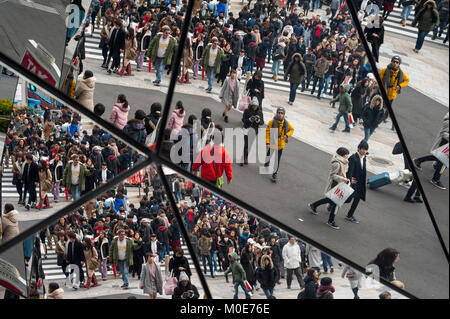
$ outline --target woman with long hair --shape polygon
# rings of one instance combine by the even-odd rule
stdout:
[[[52,176],[50,171],[47,167],[47,164],[45,160],[40,160],[38,165],[39,185],[39,190],[40,200],[39,205],[36,206],[39,210],[42,209],[42,205],[45,203],[44,209],[45,207],[45,209],[50,207],[50,205],[47,193],[52,189],[53,185],[52,180]]]
[[[223,115],[224,121],[228,124],[228,113],[232,107],[236,108],[239,100],[239,82],[238,82],[236,70],[232,70],[229,77],[225,81],[221,89],[219,94],[219,98],[225,105]]]
[[[13,176],[13,183],[16,187],[16,189],[19,195],[19,199],[18,204],[24,204],[23,187],[22,176],[25,164],[26,163],[25,158],[22,152],[18,152],[16,157],[13,157],[14,160],[12,168]]]
[[[128,26],[125,41],[125,45],[124,54],[123,65],[122,69],[117,73],[121,76],[122,76],[126,70],[127,73],[124,75],[130,76],[132,75],[131,62],[132,60],[136,59],[137,55],[137,42],[135,37],[133,28],[129,27]]]
[[[189,38],[186,38],[186,39],[183,51],[183,64],[181,76],[179,80],[180,83],[184,83],[188,84],[192,83],[189,80],[189,69],[192,68],[193,64],[193,52]]]
[[[86,288],[90,288],[91,286],[91,281],[92,283],[92,287],[98,286],[98,282],[95,275],[95,271],[99,264],[98,255],[97,251],[92,244],[90,238],[85,237],[84,239],[83,237],[84,255],[85,259],[87,280],[86,284],[83,286]]]
[[[143,289],[144,294],[148,294],[150,299],[156,299],[157,293],[162,294],[162,277],[161,272],[158,265],[155,264],[154,258],[152,254],[148,252],[147,257],[147,262],[142,268],[140,278],[140,289]]]
[[[53,183],[52,192],[54,200],[55,203],[59,202],[59,192],[60,184],[63,178],[63,174],[64,170],[62,158],[61,154],[57,153],[54,158],[50,161],[50,166],[52,170],[52,179]]]

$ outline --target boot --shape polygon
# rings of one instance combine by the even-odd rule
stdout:
[[[36,208],[40,210],[41,208],[42,210],[42,206],[44,201],[42,198],[39,203],[36,207]]]
[[[117,73],[118,75],[123,76],[124,72],[125,72],[126,68],[124,65],[121,70],[118,72]]]
[[[131,63],[129,63],[126,68],[127,73],[124,75],[128,76],[131,76],[132,74],[132,72]]]
[[[49,196],[46,196],[44,202],[45,204],[44,209],[50,208],[50,203],[48,197]]]
[[[405,20],[401,20],[402,27],[405,27],[407,23],[407,21]]]
[[[278,78],[278,76],[274,76],[274,81],[277,82]]]
[[[189,72],[186,72],[185,79],[185,84],[191,84],[191,82],[189,80]]]
[[[181,77],[180,75],[179,83],[183,83],[184,81],[185,76],[184,73]]]

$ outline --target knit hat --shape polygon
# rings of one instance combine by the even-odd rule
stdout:
[[[391,62],[395,60],[398,60],[400,65],[402,62],[401,57],[397,55],[395,56],[393,56],[391,60]]]
[[[183,270],[182,272],[180,272],[179,279],[180,283],[182,281],[189,281],[189,277],[187,275]]]
[[[285,115],[286,113],[285,108],[283,107],[277,107],[276,113],[279,113],[277,112],[282,111]]]

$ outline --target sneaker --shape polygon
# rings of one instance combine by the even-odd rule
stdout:
[[[124,289],[128,289],[128,285],[122,285],[121,288]]]
[[[154,86],[160,86],[160,83],[158,82],[154,82]]]
[[[30,204],[28,204],[24,207],[29,211],[30,209]]]
[[[272,182],[276,183],[277,181],[277,175],[278,174],[274,173],[271,178],[272,178]]]
[[[317,215],[318,215],[318,211],[317,213],[316,208],[313,207],[311,203],[310,204],[309,202],[308,207],[310,210],[312,214]]]
[[[350,133],[350,129],[345,129],[340,132]]]
[[[336,128],[332,126],[332,127],[329,128],[329,130],[334,131],[336,130]]]
[[[410,198],[404,198],[404,200],[403,201],[411,203],[415,203],[415,201]]]
[[[437,181],[433,179],[431,179],[430,182],[432,184],[436,187],[442,189],[442,190],[446,190],[447,188],[439,181]]]
[[[419,163],[417,159],[414,159],[413,161],[415,168],[421,171],[422,171],[421,163]]]
[[[330,273],[334,273],[334,268],[332,267],[330,267]]]
[[[358,224],[360,222],[354,217],[347,217],[346,215],[345,219],[354,223]]]
[[[329,223],[331,222],[327,222],[327,225],[336,230],[339,230],[340,228],[334,221],[333,222]]]

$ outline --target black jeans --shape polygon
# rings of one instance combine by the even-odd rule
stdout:
[[[406,194],[405,199],[411,199],[411,198],[415,192],[415,198],[419,198],[421,195],[420,191],[418,189],[417,184],[414,179],[411,185]]]
[[[325,204],[329,204],[330,206],[330,213],[328,221],[330,223],[334,222],[335,218],[335,214],[337,210],[337,205],[330,199],[326,197],[322,199],[315,202],[311,204],[315,210],[317,207],[322,205]]]
[[[359,203],[361,199],[360,199],[359,195],[355,195],[357,196],[352,196],[350,199],[350,201],[346,200],[349,202],[352,201],[352,204],[350,209],[347,214],[347,217],[351,218],[352,217],[353,217],[355,211],[358,206]]]
[[[290,287],[291,287],[292,279],[293,279],[293,275],[294,273],[296,277],[300,287],[303,288],[304,288],[305,285],[302,277],[300,267],[293,269],[287,269],[287,286]]]
[[[280,160],[282,155],[283,149],[279,150],[278,149],[277,158],[277,166],[275,172],[272,174],[277,174],[279,168]],[[264,166],[267,167],[268,167],[270,163],[270,159],[271,151],[273,149],[268,149],[270,150],[267,150],[266,158],[266,162]]]
[[[429,155],[416,159],[416,161],[420,164],[427,161],[437,161],[437,164],[435,168],[435,171],[433,176],[433,180],[438,181],[440,181],[441,174],[441,170],[443,166],[442,162],[438,160],[435,156],[431,155]],[[439,145],[439,147],[444,145],[449,142],[448,141],[442,140]]]
[[[36,198],[37,194],[36,193],[36,189],[34,184],[30,185],[25,185],[25,190],[23,194],[23,202],[25,202],[27,192],[29,195],[28,204],[30,204],[36,202]]]
[[[248,159],[248,155],[249,149],[251,149],[254,142],[257,137],[257,135],[255,135],[249,142],[249,137],[248,135],[244,135],[244,159]],[[254,128],[250,127],[249,130],[254,130]],[[257,134],[257,129],[256,132]],[[253,134],[252,135],[253,137]]]

